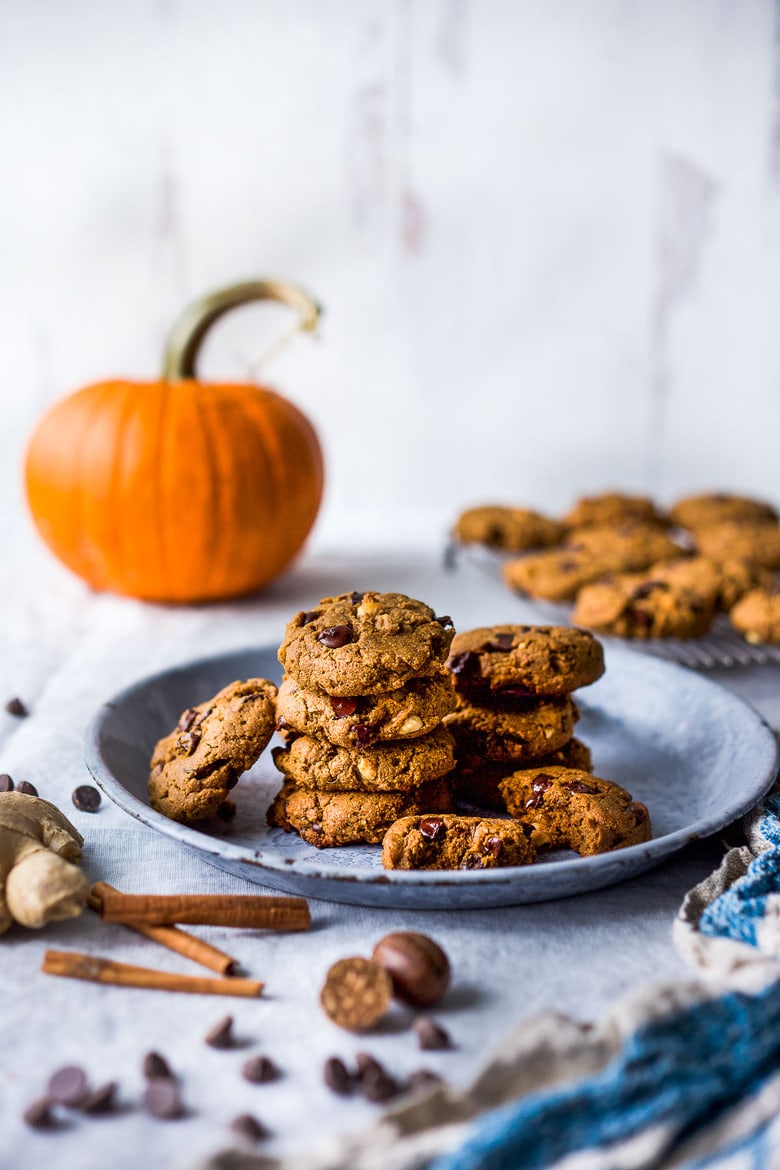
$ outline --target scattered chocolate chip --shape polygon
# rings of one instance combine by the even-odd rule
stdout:
[[[433,841],[444,835],[445,828],[444,823],[441,819],[434,817],[425,817],[420,821],[419,828],[419,832],[426,840]]]
[[[485,857],[475,853],[467,853],[462,860],[459,868],[462,870],[470,870],[486,868]]]
[[[353,591],[350,595],[350,599],[353,605],[359,605],[362,601],[365,595],[364,592]]]
[[[303,627],[315,620],[321,615],[321,611],[315,611],[306,611],[301,613],[300,618],[300,623]]]
[[[273,1061],[266,1056],[258,1056],[250,1059],[244,1064],[241,1071],[244,1079],[254,1084],[269,1083],[280,1078],[280,1071]]]
[[[325,1061],[323,1072],[323,1078],[327,1087],[339,1095],[346,1096],[352,1093],[354,1086],[354,1082],[343,1061],[337,1057],[332,1057]]]
[[[335,649],[339,648],[353,641],[353,631],[351,627],[347,625],[339,625],[337,626],[327,627],[321,631],[317,636],[317,640],[328,648]]]
[[[84,1070],[78,1066],[65,1066],[52,1073],[47,1086],[47,1095],[51,1100],[64,1105],[74,1107],[79,1107],[89,1094],[88,1078]]]
[[[16,791],[25,794],[37,797],[39,795],[36,787],[28,781],[22,781],[16,785]]]
[[[359,747],[363,747],[370,742],[372,734],[371,727],[364,724],[355,724],[352,728],[356,742]]]
[[[382,1065],[374,1056],[366,1052],[362,1051],[357,1053],[355,1058],[357,1079],[361,1080],[368,1074],[374,1075],[385,1071]]]
[[[410,931],[399,931],[386,935],[376,944],[372,956],[373,961],[385,968],[391,976],[395,997],[418,1008],[430,1006],[441,998],[449,985],[451,972],[449,960],[443,949],[431,938],[421,933]]]
[[[32,1103],[23,1113],[23,1118],[26,1124],[32,1128],[39,1129],[50,1129],[56,1126],[57,1122],[52,1110],[53,1103],[50,1098],[44,1096]]]
[[[0,774],[0,792],[10,792],[14,790],[14,783],[10,775],[6,774]]]
[[[514,642],[514,635],[510,633],[499,633],[484,645],[484,649],[488,651],[499,652],[503,653],[508,652],[513,648]]]
[[[155,1051],[151,1051],[144,1057],[142,1069],[144,1077],[148,1080],[175,1080],[175,1077],[168,1063],[164,1057]]]
[[[264,1125],[252,1115],[247,1113],[236,1116],[230,1123],[231,1130],[243,1139],[254,1142],[267,1138],[270,1135]]]
[[[221,820],[225,822],[230,822],[235,818],[237,811],[237,806],[232,800],[226,800],[216,809],[216,816]]]
[[[14,697],[6,702],[5,707],[6,712],[14,716],[22,718],[29,716],[29,711],[23,702],[18,697]]]
[[[539,774],[532,782],[532,795],[526,803],[526,808],[537,808],[542,806],[545,792],[550,788],[552,782],[551,778],[543,774]]]
[[[101,803],[101,797],[99,791],[91,785],[80,785],[72,792],[72,801],[75,807],[81,811],[92,813],[96,813]]]
[[[232,1016],[228,1015],[211,1028],[204,1038],[206,1044],[217,1049],[227,1049],[233,1047],[235,1043],[235,1039],[233,1033],[233,1025],[234,1021]]]
[[[447,664],[449,671],[459,677],[480,673],[480,667],[479,658],[477,654],[471,651],[467,651],[462,653],[453,655],[448,659]]]
[[[438,1074],[430,1070],[424,1069],[419,1069],[412,1073],[408,1079],[407,1088],[410,1092],[425,1086],[441,1083],[442,1079]]]
[[[494,858],[498,859],[503,851],[504,843],[500,836],[490,836],[485,839],[483,843],[483,848],[486,853],[490,853]]]
[[[444,615],[442,616],[436,616],[433,620],[445,627],[453,627],[454,624],[450,615]]]
[[[573,780],[575,781],[566,781],[562,782],[561,787],[575,793],[590,794],[596,794],[598,789],[581,781]]]
[[[330,701],[334,713],[337,718],[343,718],[354,714],[357,708],[357,699],[352,697],[332,697]]]
[[[201,731],[197,729],[192,730],[184,733],[178,737],[178,746],[188,755],[192,755],[201,741],[202,735]]]
[[[441,1025],[429,1017],[419,1017],[414,1024],[414,1030],[417,1036],[419,1047],[424,1050],[438,1050],[447,1049],[452,1046],[449,1034]]]
[[[179,720],[176,730],[182,732],[186,732],[191,729],[198,715],[197,708],[189,708],[184,711]]]
[[[156,1078],[149,1081],[143,1096],[143,1106],[149,1114],[160,1119],[173,1119],[182,1115],[183,1107],[179,1087],[175,1081],[167,1078]]]
[[[401,1090],[396,1080],[387,1073],[381,1065],[376,1068],[370,1068],[362,1078],[360,1084],[362,1095],[371,1102],[380,1103],[389,1100],[398,1095]]]
[[[113,1109],[119,1085],[116,1081],[111,1081],[100,1087],[88,1095],[81,1104],[81,1111],[90,1114],[104,1114],[109,1112]]]

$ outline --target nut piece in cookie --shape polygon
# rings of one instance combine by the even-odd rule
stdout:
[[[402,816],[452,810],[452,797],[446,780],[440,779],[427,782],[408,792],[326,792],[298,787],[292,781],[285,782],[268,811],[267,817],[269,825],[296,832],[308,843],[320,848],[361,843],[380,844],[389,826]]]
[[[698,528],[695,533],[697,548],[703,554],[717,560],[744,560],[767,569],[780,570],[780,525],[770,521],[759,522],[739,521]]]
[[[518,769],[518,763],[495,763],[467,754],[459,756],[457,766],[448,776],[456,806],[491,810],[501,813],[507,813],[506,803],[500,789],[501,782]],[[534,768],[539,769],[562,766],[586,772],[592,772],[592,760],[590,750],[586,744],[575,737],[558,749],[543,756],[526,761],[520,765],[524,769]]]
[[[619,574],[585,586],[580,592],[572,617],[574,621],[597,631],[628,638],[646,639],[667,637],[681,639],[699,637],[708,631],[714,616],[713,602],[702,595],[664,580],[656,580],[640,574]]]
[[[404,685],[381,694],[345,696],[333,696],[320,689],[304,687],[287,674],[282,681],[277,701],[277,729],[285,740],[299,734],[322,737],[339,746],[359,750],[371,744],[393,740],[411,741],[432,732],[455,706],[455,695],[450,675],[445,672],[428,678],[412,679]]]
[[[780,645],[780,586],[753,590],[746,594],[732,610],[730,616],[732,624],[751,644],[771,643]]]
[[[447,665],[453,675],[456,689],[461,693],[486,703],[491,696],[513,698],[534,695],[564,695],[596,681],[604,672],[603,648],[590,631],[570,627],[515,625],[505,624],[462,632],[454,637]]]
[[[497,762],[527,761],[562,747],[572,736],[579,713],[574,701],[568,696],[492,701],[490,706],[477,704],[459,696],[457,709],[445,718],[444,724],[456,739],[456,758],[470,755]]]
[[[670,510],[670,517],[674,523],[684,528],[695,529],[709,525],[735,521],[771,521],[777,519],[777,512],[773,506],[765,502],[726,493],[711,493],[686,497],[677,501]]]
[[[439,727],[428,735],[407,741],[393,741],[356,750],[339,747],[315,736],[296,736],[286,748],[273,748],[274,762],[278,770],[300,787],[329,791],[377,792],[382,791],[407,792],[425,782],[446,775],[454,766],[454,740],[446,729]]]
[[[157,743],[152,756],[148,788],[151,806],[171,819],[195,821],[214,815],[244,772],[253,765],[269,741],[274,727],[275,685],[264,678],[232,682],[211,699],[184,711],[175,730]]]
[[[531,841],[537,848],[568,847],[584,856],[610,851],[649,840],[651,836],[650,818],[646,806],[633,800],[630,794],[619,785],[576,769],[557,767],[541,769],[521,770],[508,776],[500,785],[509,812],[527,826],[532,826]]]
[[[652,499],[619,492],[607,492],[598,495],[579,499],[562,521],[567,528],[618,523],[626,521],[643,521],[658,524],[664,522],[664,517],[657,511]]]
[[[312,610],[299,613],[288,623],[278,656],[286,671],[304,687],[316,687],[331,695],[349,697],[388,691],[416,677],[440,674],[453,637],[452,622],[448,616],[439,617],[424,603],[398,593],[354,592],[324,599]]]
[[[535,859],[535,850],[521,823],[497,818],[485,818],[454,815],[405,816],[390,827],[383,840],[382,863],[385,869],[431,869],[440,870],[493,868],[529,864]]]
[[[468,509],[461,514],[455,524],[453,535],[463,544],[480,544],[509,551],[518,551],[555,545],[562,540],[564,532],[562,525],[532,510],[496,505],[487,505]]]

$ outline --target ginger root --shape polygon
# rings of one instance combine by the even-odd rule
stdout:
[[[50,922],[77,916],[85,905],[89,890],[89,882],[78,866],[82,856],[83,838],[57,807],[45,800],[22,793],[0,793],[0,935],[15,921],[29,928],[39,928]]]

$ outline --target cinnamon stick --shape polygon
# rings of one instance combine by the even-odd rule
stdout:
[[[151,925],[189,924],[211,925],[289,931],[309,929],[311,919],[307,902],[304,898],[260,895],[139,895],[122,893],[99,881],[92,889],[101,902],[100,915],[106,922]]]
[[[243,997],[255,997],[260,995],[264,987],[262,982],[242,978],[218,979],[181,975],[118,962],[109,959],[76,952],[67,952],[47,950],[40,970],[49,974],[103,984],[200,994]]]
[[[182,930],[176,926],[149,926],[138,923],[128,922],[124,925],[164,947],[224,976],[232,976],[239,964],[236,959],[218,948]],[[89,907],[100,914],[102,907],[102,900],[98,887],[116,892],[115,888],[101,882],[94,885],[87,900]]]

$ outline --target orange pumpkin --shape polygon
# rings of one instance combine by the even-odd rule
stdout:
[[[195,366],[198,350],[209,327],[232,307],[256,300],[280,300],[299,311],[299,328],[313,330],[320,308],[302,290],[280,281],[256,281],[224,289],[190,306],[171,330],[161,381],[146,382],[110,381],[87,387],[54,405],[37,425],[26,455],[26,482],[29,505],[40,534],[58,558],[95,588],[159,602],[197,602],[233,597],[257,591],[280,573],[300,549],[315,520],[323,492],[322,452],[312,425],[296,407],[268,387],[248,384],[208,384],[196,380]]]

